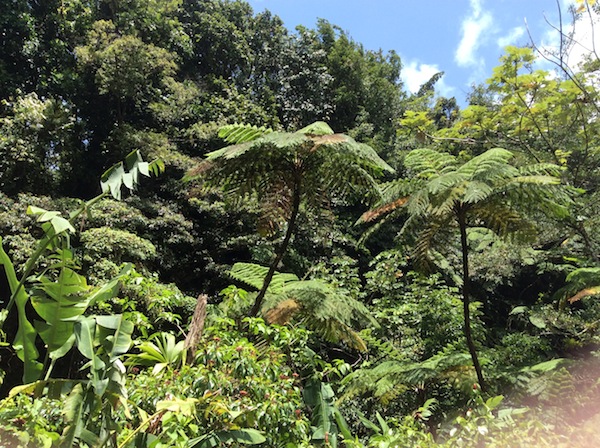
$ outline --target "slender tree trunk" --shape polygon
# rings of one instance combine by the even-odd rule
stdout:
[[[470,303],[470,280],[468,258],[468,248],[465,211],[460,208],[457,212],[457,218],[460,230],[461,239],[463,278],[463,289],[462,287],[463,299],[464,330],[466,341],[478,379],[482,392],[486,390],[486,386],[473,339],[471,329],[471,321],[469,305]]]
[[[275,273],[277,267],[283,258],[295,229],[296,220],[298,215],[300,204],[301,195],[300,188],[300,182],[295,182],[292,201],[292,209],[284,238],[268,271],[264,279],[262,287],[257,296],[249,315],[252,317],[257,316],[261,308],[265,295]]]

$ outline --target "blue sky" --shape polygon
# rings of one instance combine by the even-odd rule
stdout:
[[[464,102],[472,84],[484,82],[491,74],[506,45],[522,45],[530,42],[529,32],[538,45],[550,46],[559,38],[546,21],[558,26],[559,16],[556,0],[375,0],[368,1],[364,0],[248,0],[256,13],[267,9],[281,18],[288,29],[293,30],[298,24],[313,28],[318,18],[323,18],[347,31],[354,40],[363,44],[367,49],[388,51],[393,49],[401,56],[403,64],[403,80],[408,91],[414,91],[434,74],[443,70],[446,74],[437,85],[440,95],[455,96],[460,103]],[[567,10],[570,0],[560,0],[564,26],[570,25],[571,17]]]

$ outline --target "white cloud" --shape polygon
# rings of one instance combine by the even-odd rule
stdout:
[[[519,43],[519,39],[525,35],[525,27],[516,27],[511,30],[505,35],[497,39],[497,44],[501,49],[509,45],[517,44]]]
[[[464,67],[482,65],[483,59],[477,57],[477,51],[482,44],[483,36],[483,32],[489,30],[493,23],[493,18],[491,13],[482,9],[482,0],[470,0],[471,12],[469,16],[462,21],[462,37],[455,53],[455,60],[458,65]]]
[[[420,86],[426,82],[437,73],[442,71],[437,64],[430,64],[420,63],[416,61],[411,61],[411,62],[403,64],[401,75],[402,79],[407,90],[412,93],[418,92]],[[455,88],[446,84],[443,76],[435,85],[436,90],[440,95],[448,97],[452,96]]]

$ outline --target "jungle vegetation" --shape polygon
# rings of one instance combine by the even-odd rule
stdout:
[[[508,47],[485,83],[473,87],[464,106],[435,92],[440,72],[412,94],[401,84],[402,62],[397,53],[368,50],[326,19],[290,31],[270,12],[255,13],[244,0],[12,0],[0,12],[0,446],[13,447],[386,447],[491,446],[588,447],[600,438],[600,300],[600,58],[594,51],[576,68],[567,64],[571,36],[561,34],[561,53],[547,53],[537,47]],[[600,6],[589,0],[571,11],[573,21],[587,21]]]

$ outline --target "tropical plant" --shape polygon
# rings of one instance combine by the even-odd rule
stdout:
[[[83,204],[66,219],[58,211],[49,211],[36,207],[28,207],[28,213],[36,217],[45,234],[38,242],[36,250],[27,261],[22,276],[18,279],[12,262],[0,244],[0,264],[3,268],[11,294],[2,312],[2,325],[10,318],[12,309],[16,307],[16,324],[12,344],[16,354],[23,363],[23,382],[28,383],[40,379],[45,371],[45,379],[49,378],[56,361],[67,354],[75,342],[73,328],[77,321],[92,303],[116,292],[118,278],[98,288],[89,287],[85,278],[74,272],[77,268],[70,245],[70,235],[75,233],[74,223],[84,213],[89,213],[90,207],[109,194],[120,199],[123,184],[131,190],[138,184],[140,174],[149,176],[151,169],[156,175],[162,169],[159,162],[145,163],[138,152],[134,151],[126,159],[107,170],[101,180],[102,194]],[[47,255],[52,262],[37,275],[31,275],[42,255]],[[36,340],[39,336],[44,343],[45,359],[40,363],[40,355]],[[39,318],[33,324],[27,309],[30,303]]]
[[[141,353],[128,355],[127,364],[134,366],[148,366],[152,367],[152,373],[156,375],[160,374],[165,369],[176,369],[183,363],[184,357],[184,340],[176,342],[174,334],[163,332],[153,334],[148,340],[140,343],[137,348]]]
[[[526,165],[518,168],[510,164],[512,153],[500,148],[493,148],[461,164],[454,155],[430,149],[418,149],[406,154],[405,163],[412,180],[401,179],[387,184],[384,190],[384,201],[376,208],[364,214],[361,219],[368,222],[407,211],[409,217],[402,230],[418,229],[414,255],[417,260],[425,261],[433,248],[436,236],[454,224],[458,227],[462,260],[462,286],[464,329],[465,338],[479,382],[483,390],[486,386],[473,337],[470,309],[471,291],[469,268],[469,248],[467,232],[470,227],[486,227],[501,236],[530,238],[534,227],[530,216],[523,211],[524,206],[533,211],[533,204],[542,211],[564,218],[568,213],[564,204],[570,200],[567,188],[560,185],[560,168],[552,164],[536,164]]]
[[[232,145],[208,154],[206,160],[188,174],[188,179],[201,177],[211,184],[224,186],[227,191],[240,196],[256,195],[262,205],[264,216],[262,220],[266,228],[275,228],[281,220],[285,220],[287,225],[285,235],[267,272],[250,313],[253,317],[258,314],[270,283],[286,251],[296,227],[301,204],[312,210],[321,210],[329,198],[340,200],[358,197],[370,201],[377,197],[378,191],[374,177],[392,170],[369,145],[362,144],[343,134],[335,134],[326,123],[316,122],[296,132],[268,132],[259,128],[240,125],[233,125],[223,128],[219,135]]]
[[[340,434],[346,439],[351,440],[352,438],[350,431],[343,417],[335,403],[335,394],[330,384],[324,383],[316,378],[311,378],[304,387],[303,392],[304,400],[307,406],[311,409],[313,417],[311,422],[313,427],[312,440],[316,442],[318,446],[322,446],[334,448],[338,448],[338,434]]]
[[[293,319],[302,323],[305,327],[314,332],[325,340],[334,343],[342,342],[355,349],[362,351],[366,351],[366,343],[354,328],[357,324],[367,322],[374,326],[378,326],[377,321],[373,318],[365,305],[350,296],[344,289],[336,287],[323,279],[301,280],[293,274],[275,272],[268,289],[262,312],[267,322],[282,325],[286,324]],[[258,290],[262,287],[268,268],[250,263],[236,263],[231,269],[230,274],[233,278],[246,284]]]

